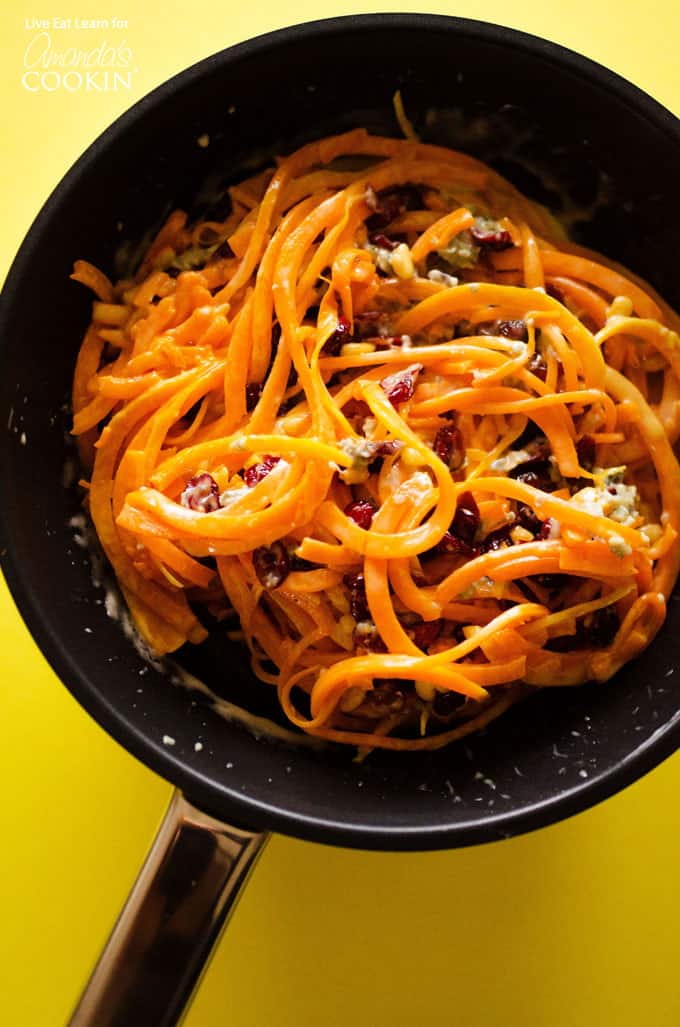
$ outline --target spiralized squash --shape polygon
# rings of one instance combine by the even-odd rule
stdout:
[[[261,687],[276,687],[285,716],[306,733],[366,748],[434,749],[481,727],[535,688],[606,680],[648,645],[662,624],[679,566],[680,472],[672,448],[680,432],[680,353],[677,316],[650,288],[626,271],[567,242],[553,217],[486,166],[461,153],[415,141],[376,137],[360,129],[308,144],[262,173],[231,188],[231,212],[225,221],[189,224],[185,212],[174,211],[149,247],[135,275],[112,284],[98,268],[78,260],[72,277],[95,291],[92,319],[79,352],[73,383],[73,425],[86,471],[86,499],[98,536],[142,637],[160,655],[206,638],[202,608],[218,632],[235,611]]]

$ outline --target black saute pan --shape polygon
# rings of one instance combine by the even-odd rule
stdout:
[[[572,815],[628,784],[675,750],[680,736],[680,692],[670,674],[680,658],[680,604],[671,602],[667,624],[649,651],[605,686],[548,690],[518,706],[478,737],[434,754],[375,754],[359,766],[346,753],[271,742],[224,718],[203,694],[172,684],[165,674],[147,666],[106,609],[86,551],[77,546],[69,521],[78,510],[77,490],[63,487],[64,464],[69,455],[66,402],[77,346],[90,314],[87,292],[67,279],[75,258],[83,257],[112,272],[116,251],[142,238],[175,205],[206,211],[223,185],[309,138],[357,125],[397,135],[391,102],[397,87],[424,138],[465,149],[492,163],[529,194],[552,205],[566,202],[576,239],[616,258],[649,280],[674,305],[680,308],[680,276],[677,269],[680,210],[674,200],[680,175],[680,123],[673,115],[624,80],[577,55],[531,36],[477,22],[423,15],[375,15],[316,22],[268,35],[213,56],[172,79],[134,106],[92,145],[51,195],[27,236],[5,284],[0,311],[0,554],[3,573],[38,644],[75,697],[111,735],[178,789],[166,821],[72,1021],[99,1026],[176,1023],[267,831],[278,831],[317,841],[374,849],[425,849],[463,846],[506,837]],[[271,717],[267,690],[253,682],[243,650],[212,637],[203,647],[179,657],[219,695]]]

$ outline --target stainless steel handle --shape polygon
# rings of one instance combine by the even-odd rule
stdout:
[[[70,1027],[171,1027],[179,1022],[217,940],[268,835],[229,826],[199,811],[180,792],[176,792],[135,884],[70,1020]]]

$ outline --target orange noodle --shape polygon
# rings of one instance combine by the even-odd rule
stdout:
[[[536,688],[605,680],[648,645],[663,622],[680,563],[680,471],[672,448],[680,432],[680,351],[677,316],[643,282],[606,260],[567,243],[554,219],[487,166],[461,153],[417,141],[376,137],[361,129],[311,143],[230,191],[232,210],[225,220],[190,224],[182,211],[172,213],[148,248],[135,274],[115,283],[85,261],[77,261],[72,277],[95,292],[91,319],[72,380],[74,426],[87,476],[85,502],[138,630],[152,651],[163,655],[207,636],[195,611],[203,607],[218,623],[235,612],[261,687],[275,687],[287,718],[307,733],[361,748],[435,749],[482,727]]]

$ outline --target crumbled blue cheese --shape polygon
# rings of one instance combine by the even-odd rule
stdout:
[[[428,494],[432,489],[432,482],[428,474],[423,471],[416,471],[396,489],[392,497],[395,504],[400,504],[410,500],[417,502],[422,496]]]
[[[369,416],[364,419],[362,425],[362,430],[367,439],[372,440],[376,431],[377,421],[375,417]]]
[[[663,533],[662,525],[656,524],[645,524],[640,530],[642,535],[650,546],[659,541]]]
[[[351,467],[347,468],[341,472],[340,476],[346,484],[358,484],[366,480],[368,476],[368,466],[375,457],[376,446],[369,439],[358,437],[348,437],[339,441],[340,448],[349,456],[352,461]]]
[[[600,484],[596,487],[590,486],[582,489],[573,496],[571,502],[585,512],[594,516],[607,517],[616,522],[628,526],[634,524],[638,516],[638,503],[639,499],[636,487],[619,482],[613,482],[609,484]]]
[[[611,536],[610,535],[608,542],[610,551],[621,560],[632,553],[632,548],[620,535],[616,534]]]
[[[374,244],[370,242],[365,242],[364,247],[372,256],[378,268],[386,274],[390,275],[394,274],[401,279],[409,279],[415,276],[415,269],[409,247],[406,243],[401,243],[392,250]]]
[[[434,283],[449,287],[454,287],[458,285],[459,281],[457,277],[448,274],[438,269],[432,269],[427,274],[427,278]]]
[[[364,247],[373,257],[378,268],[386,274],[392,275],[392,252],[385,248],[367,242]]]
[[[220,494],[219,498],[220,508],[225,509],[230,507],[246,496],[252,493],[252,489],[245,486],[231,487],[226,489]]]
[[[353,463],[366,461],[370,462],[375,457],[375,446],[367,439],[359,437],[346,437],[339,441],[340,448],[352,459]]]

